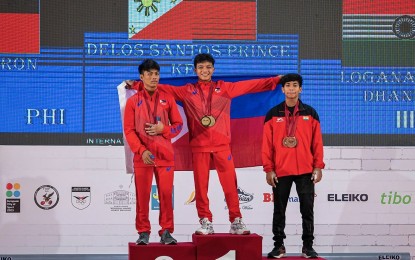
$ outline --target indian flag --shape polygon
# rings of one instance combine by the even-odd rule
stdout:
[[[342,42],[343,48],[343,55],[342,62],[343,66],[376,66],[399,67],[415,67],[415,0],[343,0]]]

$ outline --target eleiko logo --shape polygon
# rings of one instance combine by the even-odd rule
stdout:
[[[360,202],[364,202],[368,201],[368,194],[328,194],[328,201],[339,202],[353,202],[355,201]]]
[[[379,255],[378,258],[380,260],[386,260],[386,259],[390,260],[394,259],[392,260],[398,260],[402,259],[400,255]]]

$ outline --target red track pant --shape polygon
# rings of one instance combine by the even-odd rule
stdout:
[[[209,208],[208,188],[209,180],[210,164],[212,159],[218,174],[219,180],[221,184],[229,211],[229,221],[233,222],[236,217],[241,217],[241,214],[239,206],[239,201],[237,191],[237,182],[235,169],[233,160],[230,150],[215,152],[199,152],[193,153],[193,160],[194,176],[196,200],[196,206],[199,218],[207,218],[212,222],[212,214]]]
[[[155,175],[158,192],[158,196],[160,208],[159,215],[159,224],[162,228],[159,231],[160,236],[166,228],[172,234],[174,230],[174,224],[172,200],[172,196],[174,173],[174,167],[142,167],[140,168],[135,168],[136,204],[136,228],[138,233],[145,232],[149,232],[150,234],[151,228],[149,218],[149,204],[153,175]]]

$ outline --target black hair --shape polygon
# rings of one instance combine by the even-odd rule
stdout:
[[[140,65],[139,64],[138,70],[140,75],[144,73],[144,71],[149,71],[153,69],[160,71],[160,66],[157,62],[152,59],[144,59]]]
[[[194,68],[198,67],[197,66],[197,64],[204,62],[211,62],[214,67],[215,61],[215,60],[211,54],[207,53],[199,53],[201,54],[197,54],[194,59]]]
[[[302,76],[296,73],[290,73],[285,75],[281,78],[280,83],[282,86],[283,87],[287,82],[296,81],[299,83],[300,87],[302,87],[303,80]]]

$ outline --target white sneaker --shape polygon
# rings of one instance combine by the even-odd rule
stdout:
[[[213,234],[214,232],[212,222],[210,222],[208,218],[203,218],[199,220],[201,227],[195,231],[195,234],[200,235],[206,235]]]
[[[237,217],[231,225],[231,227],[229,233],[232,234],[242,235],[246,235],[250,234],[250,231],[243,222],[242,219],[242,218]]]

